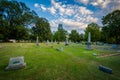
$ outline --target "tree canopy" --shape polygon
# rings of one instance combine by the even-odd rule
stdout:
[[[52,36],[52,34],[50,28],[50,24],[49,24],[47,19],[43,18],[37,18],[36,21],[35,26],[33,28],[32,26],[33,34],[36,36],[34,37],[38,36],[41,42],[42,41],[47,40],[51,40]]]
[[[72,30],[70,34],[69,35],[71,41],[75,42],[79,42],[80,41],[80,37],[79,33],[75,30]],[[81,35],[81,37],[82,37],[82,36]]]
[[[92,33],[91,34],[91,41],[99,41],[100,39],[100,29],[98,28],[100,28],[98,24],[94,23],[90,23],[86,29],[85,32],[85,37],[86,41],[88,37],[88,32]]]
[[[63,29],[58,29],[58,32],[57,30],[53,36],[53,40],[57,40],[58,42],[61,41],[65,41],[66,35],[67,35],[67,31]]]
[[[105,39],[108,38],[107,41],[114,43],[118,43],[117,44],[119,43],[120,45],[120,10],[116,10],[108,14],[102,18],[102,22],[104,26],[102,32],[103,30],[103,34],[106,34]]]
[[[39,18],[36,13],[36,12],[27,7],[25,3],[21,2],[18,2],[14,0],[0,0],[0,39],[5,40],[3,41],[8,41],[10,39],[14,39],[18,40],[25,39],[29,39],[31,38],[35,40],[36,34],[39,36],[40,40],[43,40],[50,39],[51,35],[50,26],[49,22],[44,18]],[[33,27],[31,30],[30,27]],[[33,26],[34,25],[36,26]]]

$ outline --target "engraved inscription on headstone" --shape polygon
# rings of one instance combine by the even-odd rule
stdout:
[[[26,66],[26,63],[24,63],[24,57],[22,56],[20,57],[16,57],[10,58],[8,66],[4,69],[7,70],[13,70],[23,68]]]

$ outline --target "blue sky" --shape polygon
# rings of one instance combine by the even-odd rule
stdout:
[[[80,33],[84,33],[85,28],[86,28],[89,23],[94,22],[100,25],[101,26],[102,26],[101,19],[104,16],[110,12],[114,11],[112,10],[120,9],[120,0],[16,0],[19,1],[24,2],[30,9],[36,11],[36,12],[40,17],[44,17],[44,18],[48,19],[49,22],[51,26],[51,30],[54,31],[56,31],[58,26],[58,24],[63,24],[63,28],[69,32],[74,29],[75,30],[76,30]]]

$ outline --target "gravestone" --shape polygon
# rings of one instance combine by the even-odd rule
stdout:
[[[38,37],[37,35],[36,42],[36,46],[39,46]]]
[[[101,65],[99,65],[99,70],[100,70],[107,73],[112,74],[112,69],[105,67]]]
[[[89,31],[88,36],[88,40],[86,49],[89,50],[91,49],[91,35]]]
[[[66,37],[65,46],[69,45],[68,41],[68,37],[70,36],[66,35]]]
[[[23,68],[26,66],[26,63],[24,63],[24,57],[22,56],[20,57],[16,57],[10,58],[8,66],[4,69],[7,70],[13,70]]]
[[[49,43],[49,40],[48,39],[46,45],[50,44]]]
[[[112,49],[117,49],[118,46],[115,44],[113,44],[112,47]]]
[[[63,51],[63,47],[59,47],[61,48],[56,48],[56,50],[62,52]]]
[[[68,38],[66,37],[65,45],[67,46],[68,44]]]
[[[97,54],[95,53],[93,53],[93,56],[97,56]]]

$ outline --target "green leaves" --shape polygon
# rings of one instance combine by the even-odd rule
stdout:
[[[107,27],[107,31],[106,33],[103,29],[104,34],[105,32],[109,38],[114,38],[115,39],[115,43],[120,43],[120,34],[119,36],[120,32],[120,10],[116,10],[108,14],[102,18],[102,22],[105,28],[106,27]],[[109,42],[111,42],[110,40]]]
[[[100,39],[100,34],[101,36],[100,32],[99,27],[100,29],[99,25],[95,24],[97,23],[92,23],[90,24],[89,24],[85,31],[85,37],[86,41],[88,37],[88,32],[92,33],[91,34],[91,40],[94,41],[99,41]]]

